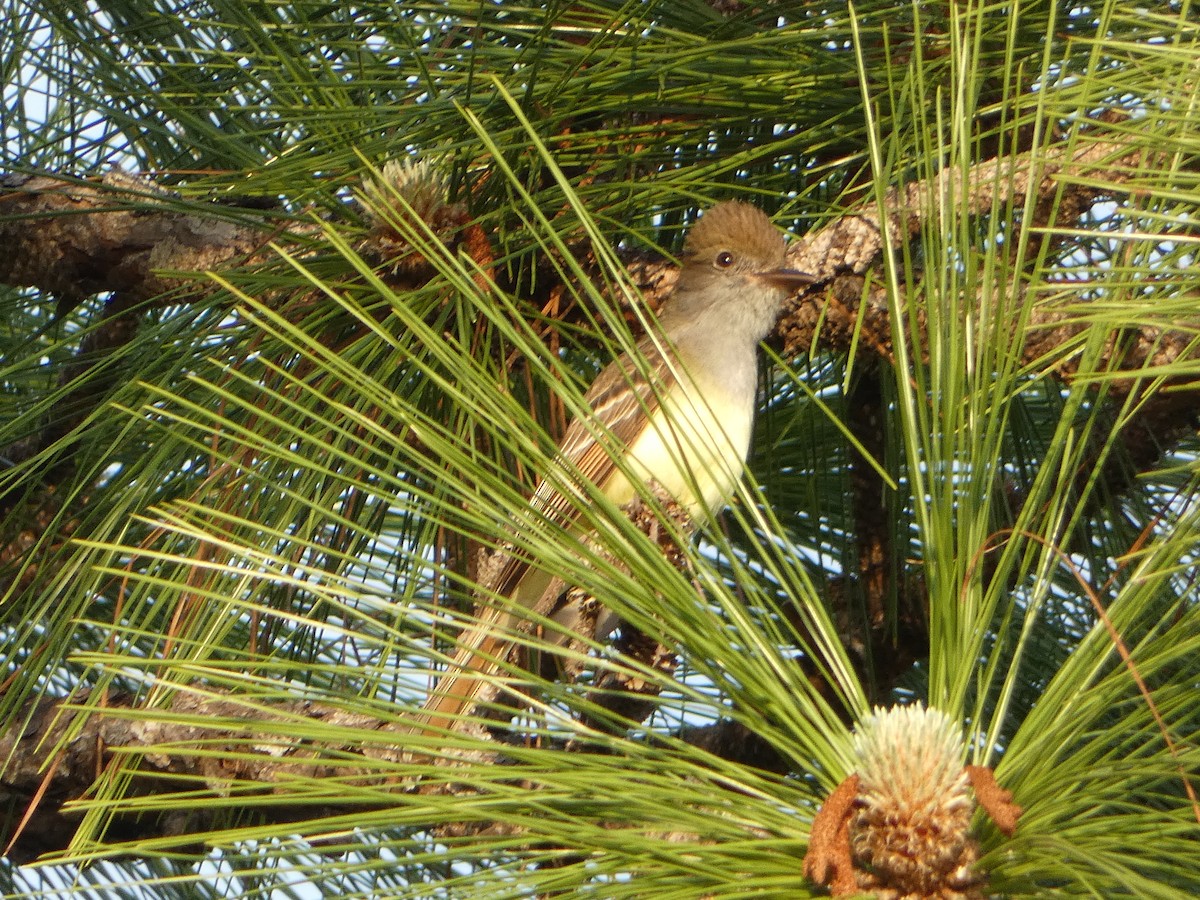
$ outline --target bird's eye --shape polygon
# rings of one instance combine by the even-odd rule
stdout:
[[[727,250],[719,252],[714,261],[717,268],[726,269],[734,265],[735,257],[733,253]]]

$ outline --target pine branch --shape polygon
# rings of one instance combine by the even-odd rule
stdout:
[[[100,709],[80,710],[91,694],[84,690],[65,700],[45,698],[23,711],[16,721],[24,725],[0,736],[0,757],[7,761],[0,776],[0,800],[26,818],[13,834],[19,815],[6,828],[7,855],[18,864],[67,847],[82,814],[68,810],[68,805],[89,795],[98,774],[113,762],[116,754],[141,754],[133,792],[141,796],[178,791],[183,780],[223,796],[234,781],[260,783],[265,793],[275,784],[293,777],[347,777],[346,756],[362,758],[365,773],[370,759],[399,759],[400,749],[390,753],[369,747],[322,746],[271,728],[303,719],[333,727],[376,730],[381,723],[366,716],[303,701],[280,703],[268,713],[209,689],[205,694],[179,693],[157,718],[148,718],[144,709],[130,716],[138,701],[128,695],[109,695]],[[112,841],[197,832],[216,819],[212,811],[198,805],[160,817],[133,815],[116,821],[108,836]],[[271,809],[278,822],[334,813],[335,806],[295,804]],[[178,721],[183,716],[200,717],[206,724]],[[52,760],[48,754],[55,747],[62,748]]]
[[[364,796],[377,796],[381,805],[401,803],[403,795],[433,790],[445,794],[472,794],[479,789],[469,780],[450,778],[423,786],[404,773],[412,751],[404,746],[410,731],[403,725],[309,701],[246,704],[231,693],[205,688],[203,693],[182,691],[152,716],[131,695],[110,694],[99,708],[88,705],[91,692],[83,690],[66,699],[46,698],[28,706],[15,720],[23,725],[0,735],[0,757],[8,762],[0,772],[0,801],[15,814],[0,834],[12,862],[20,864],[67,848],[83,813],[71,805],[91,796],[97,776],[120,758],[137,761],[129,796],[154,797],[192,790],[227,798],[234,785],[249,807],[254,796],[270,795],[291,781],[329,779],[331,797],[327,802],[301,801],[252,805],[264,822],[288,823],[363,810]],[[114,819],[105,836],[111,843],[195,834],[216,827],[233,809],[229,802],[197,803],[156,817],[139,810]],[[739,724],[724,722],[682,735],[685,740],[735,763],[780,771],[785,767],[776,752]],[[365,738],[335,744],[299,738],[296,733],[318,727],[352,730]],[[439,835],[478,833],[492,826],[487,821],[430,824]],[[494,751],[473,755],[474,764],[505,764],[505,744],[497,740]],[[557,746],[564,752],[593,752],[594,748],[575,743]],[[457,759],[451,754],[443,762],[453,768]],[[376,790],[365,792],[353,790],[365,786]]]

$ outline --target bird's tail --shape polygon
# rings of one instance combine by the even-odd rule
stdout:
[[[422,730],[432,733],[458,730],[479,704],[501,687],[499,679],[506,669],[506,663],[515,646],[513,632],[517,617],[509,610],[495,605],[484,608],[474,624],[457,641],[458,647],[446,672],[440,679],[417,715],[416,725]]]

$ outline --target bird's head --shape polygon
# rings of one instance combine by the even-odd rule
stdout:
[[[786,243],[783,234],[758,207],[739,201],[725,201],[710,208],[691,229],[685,241],[679,278],[671,304],[673,314],[693,315],[713,306],[728,307],[731,315],[741,313],[766,323],[759,329],[765,332],[773,323],[785,300],[794,290],[813,281],[813,277],[785,266]]]

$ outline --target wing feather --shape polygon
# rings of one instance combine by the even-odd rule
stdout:
[[[656,340],[648,336],[639,343],[637,352],[645,364],[639,365],[626,354],[603,369],[584,399],[592,409],[589,417],[574,419],[560,443],[556,465],[562,468],[568,481],[588,481],[602,489],[618,469],[607,446],[632,447],[660,405],[659,398],[673,387],[676,377],[674,368],[667,363]],[[512,605],[481,603],[476,611],[477,622],[458,638],[454,659],[421,711],[427,728],[450,728],[458,717],[469,715],[490,678],[500,673],[514,644],[512,632],[522,625]],[[533,580],[536,589],[521,591],[525,579],[537,571],[529,558],[516,549],[510,553],[488,587],[496,596],[508,598],[532,611],[549,612],[537,608],[552,580],[548,576]],[[562,493],[552,480],[541,479],[530,504],[555,527],[569,531],[579,517],[580,500]],[[607,434],[609,440],[597,441],[597,434]]]
[[[571,423],[559,447],[558,464],[572,479],[577,471],[578,478],[603,488],[618,469],[606,444],[596,439],[596,431],[607,432],[616,447],[632,447],[660,405],[659,396],[669,391],[675,380],[674,369],[667,364],[656,341],[647,336],[638,344],[638,353],[647,364],[639,367],[625,354],[602,371],[584,398],[591,410],[590,421],[578,418]],[[530,503],[555,527],[569,529],[579,516],[579,501],[560,492],[555,484],[542,479]],[[529,560],[512,554],[493,583],[495,592],[502,596],[510,596],[530,567]]]

